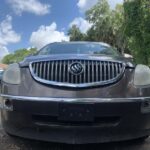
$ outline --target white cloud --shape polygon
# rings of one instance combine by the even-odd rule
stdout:
[[[69,26],[71,27],[71,26],[75,25],[79,28],[82,33],[86,33],[88,30],[92,25],[93,24],[91,24],[86,20],[81,17],[77,17],[79,18],[76,18],[71,22]]]
[[[57,30],[57,25],[54,21],[52,24],[48,26],[43,26],[45,25],[40,26],[37,31],[32,32],[30,39],[30,41],[31,45],[37,47],[39,49],[45,45],[49,43],[55,42],[68,41],[69,41],[69,37],[64,34],[66,33],[58,31]]]
[[[98,1],[99,0],[78,0],[78,1],[77,5],[80,10],[84,12],[93,7]],[[108,0],[108,2],[111,8],[114,9],[116,5],[116,4],[121,3],[123,3],[123,0]]]
[[[12,25],[12,17],[8,15],[7,15],[5,19],[1,22],[0,23],[0,58],[6,55],[7,53],[8,55],[8,50],[6,46],[10,43],[16,43],[20,41],[21,40],[21,36],[14,31]]]
[[[33,13],[37,15],[44,15],[48,13],[49,13],[50,9],[50,5],[48,4],[43,4],[38,0],[7,0],[8,2],[9,3],[16,14],[20,15],[23,13],[21,12],[26,12]]]
[[[77,5],[81,11],[85,11],[89,9],[95,5],[98,1],[99,0],[79,0],[77,4]]]
[[[7,45],[9,43],[15,43],[20,41],[21,37],[21,36],[14,31],[12,27],[12,17],[8,15],[7,15],[5,20],[3,20],[0,24],[0,45]]]
[[[5,55],[9,54],[9,52],[7,48],[8,47],[2,46],[0,44],[0,61]]]

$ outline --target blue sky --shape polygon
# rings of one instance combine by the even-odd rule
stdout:
[[[68,28],[75,23],[79,27],[82,32],[85,33],[91,25],[84,19],[84,12],[88,9],[92,7],[98,0],[1,0],[0,9],[0,57],[1,57],[18,49],[21,48],[37,47],[40,48],[46,44],[52,42],[65,40],[67,41],[70,39],[67,35]],[[123,0],[108,0],[111,8],[114,8],[117,3],[122,3]]]

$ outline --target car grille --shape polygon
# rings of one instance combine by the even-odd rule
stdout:
[[[72,87],[84,87],[100,85],[104,85],[109,84],[115,82],[119,79],[120,79],[124,72],[125,67],[124,63],[120,62],[107,61],[93,60],[80,60],[74,59],[76,60],[53,60],[47,61],[31,62],[30,65],[30,71],[34,79],[40,82],[48,84],[61,86]],[[70,66],[74,63],[79,63],[81,64],[83,68],[83,72],[79,74],[72,74],[70,71]]]

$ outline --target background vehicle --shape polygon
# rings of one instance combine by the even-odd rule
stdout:
[[[4,71],[0,69],[0,81],[2,78],[3,72]]]

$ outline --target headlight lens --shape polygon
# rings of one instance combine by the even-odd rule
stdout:
[[[134,80],[134,85],[137,86],[148,86],[149,85],[150,87],[150,68],[148,66],[142,65],[137,65],[135,69]]]
[[[19,64],[15,63],[10,65],[9,66],[6,71],[5,70],[2,78],[2,82],[3,81],[10,84],[20,84],[21,83],[21,79],[20,70]]]

